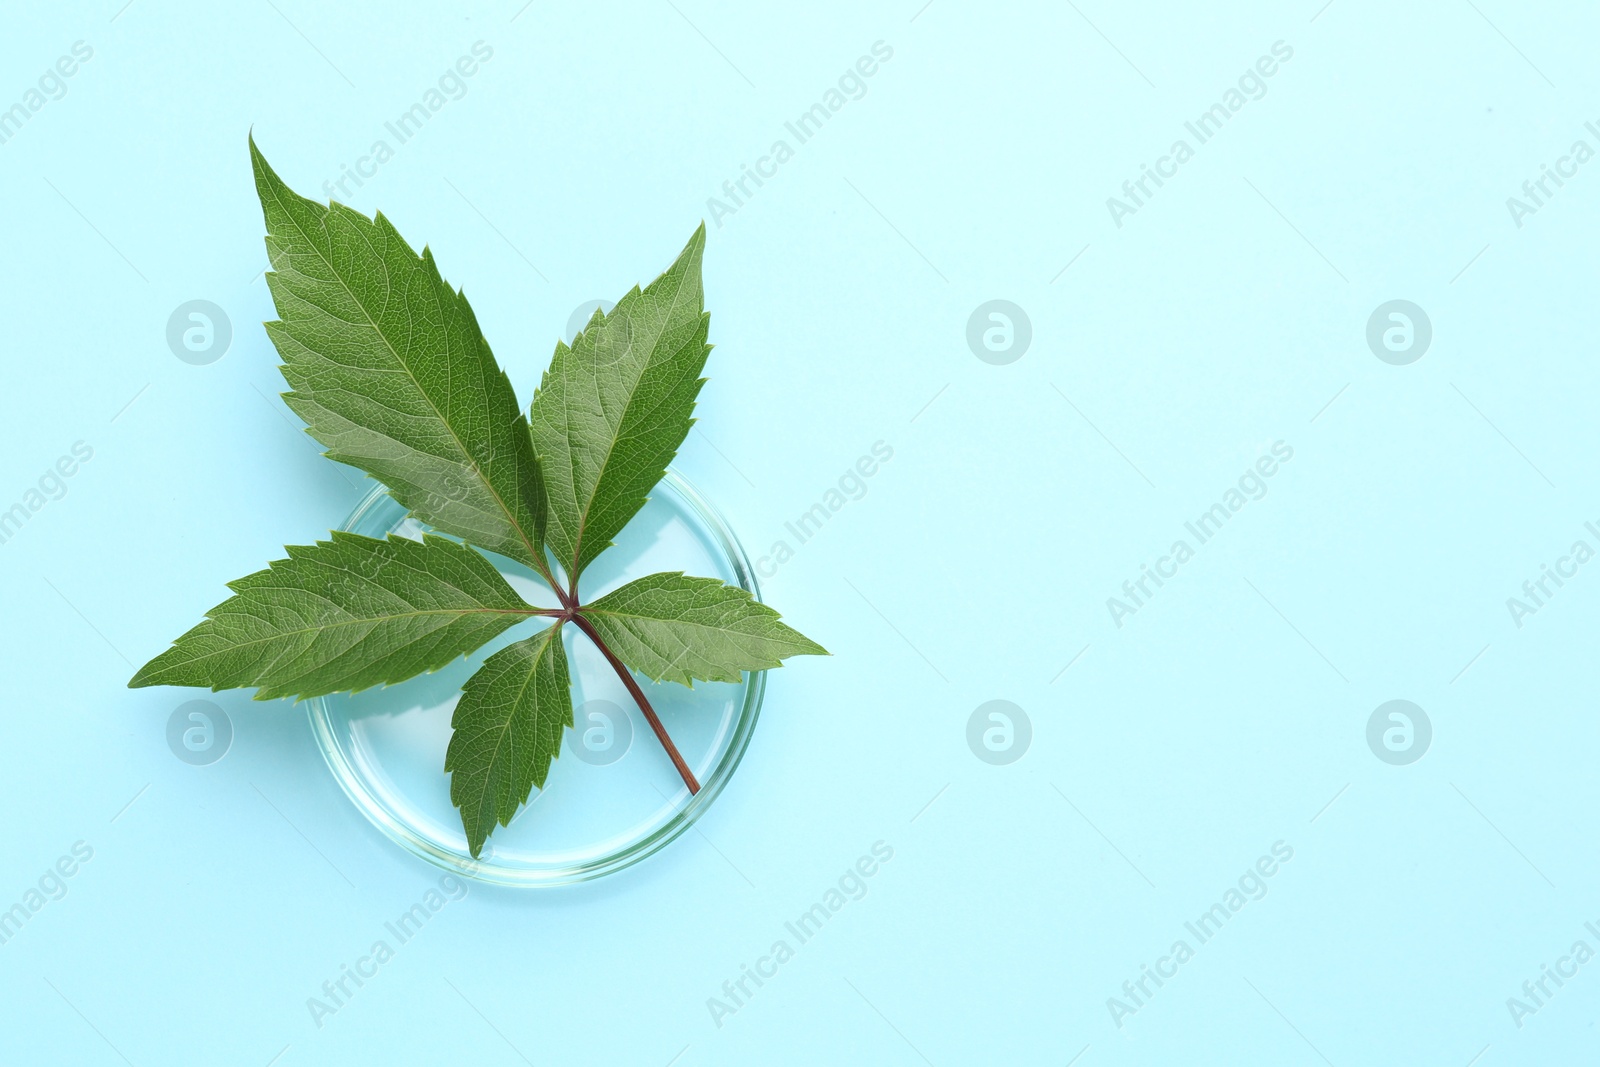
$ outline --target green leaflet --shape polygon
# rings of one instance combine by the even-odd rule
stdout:
[[[336,531],[327,542],[287,548],[289,558],[229,584],[236,595],[211,610],[206,618],[138,672],[129,687],[160,685],[203,686],[216,690],[257,686],[256,698],[309,697],[394,683],[439,668],[479,647],[535,611],[514,592],[490,562],[472,549],[433,535],[420,542],[397,538],[381,540]]]
[[[633,288],[607,316],[597,313],[570,348],[559,342],[531,406],[530,423],[549,501],[548,544],[572,581],[599,555],[637,512],[661,477],[693,424],[692,413],[709,347],[706,343],[709,316],[704,314],[701,269],[706,230],[700,225],[674,264],[644,290]]]
[[[778,612],[754,600],[748,592],[710,578],[690,577],[677,572],[654,574],[629,583],[580,609],[582,614],[600,634],[602,639],[628,666],[657,681],[668,680],[691,686],[694,679],[731,682],[740,680],[742,672],[778,667],[784,657],[802,654],[828,655],[827,651],[781,622]]]
[[[474,859],[497,822],[506,826],[535,787],[543,788],[550,762],[557,756],[564,730],[574,724],[567,662],[557,623],[531,638],[512,644],[492,655],[466,683],[452,719],[453,734],[446,753],[445,770],[451,774],[451,801],[458,807]]]
[[[530,438],[509,380],[498,366],[465,297],[443,280],[427,248],[419,258],[381,213],[372,220],[338,203],[325,207],[295,194],[273,171],[252,140],[250,145],[273,271],[266,276],[280,319],[265,326],[284,363],[282,372],[293,390],[284,399],[333,458],[367,471],[423,523],[543,570],[544,493]]]

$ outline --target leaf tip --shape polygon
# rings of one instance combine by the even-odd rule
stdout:
[[[258,176],[264,170],[270,174],[271,169],[257,143],[253,137],[253,125],[247,135],[247,142],[250,155]]]
[[[160,677],[166,668],[164,662],[172,651],[172,647],[141,666],[128,682],[127,687],[131,689],[150,687],[169,684]]]

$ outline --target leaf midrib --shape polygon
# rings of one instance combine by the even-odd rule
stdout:
[[[501,748],[510,737],[517,708],[530,686],[536,686],[537,676],[543,657],[549,654],[552,635],[546,637],[542,646],[535,651],[524,681],[518,690],[516,699],[512,701],[509,712],[497,733],[492,755],[486,767],[492,770]],[[501,823],[497,797],[492,805],[496,809],[491,815],[491,823]],[[487,796],[491,773],[483,776],[483,796]],[[559,623],[550,630],[559,631]],[[515,757],[513,741],[512,762]],[[535,740],[535,755],[537,752],[537,744]]]
[[[594,608],[586,604],[579,609],[581,613],[588,617],[606,616],[625,621],[629,620],[678,626],[733,636],[752,637],[761,637],[764,635],[730,628],[716,624],[703,622],[679,616],[667,617],[660,615],[646,615],[608,608]]]
[[[442,615],[462,617],[478,614],[505,614],[529,617],[541,615],[542,608],[515,609],[479,607],[459,609],[430,609],[371,617],[355,617],[321,626],[305,627],[293,630],[278,630],[260,638],[230,644],[218,651],[196,656],[184,661],[185,665],[199,663],[220,656],[287,638],[316,633],[324,633],[341,627],[390,622],[408,619]],[[232,612],[221,612],[208,617],[215,623],[224,614],[235,614]],[[260,616],[239,612],[249,619],[260,620]]]

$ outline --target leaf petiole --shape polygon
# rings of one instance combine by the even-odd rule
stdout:
[[[666,731],[631,672],[605,643],[589,621],[580,613],[573,609],[569,617],[578,628],[584,632],[609,662],[634,699],[692,795],[699,793],[700,784]]]

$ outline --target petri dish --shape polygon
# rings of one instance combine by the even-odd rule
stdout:
[[[741,683],[653,683],[635,676],[702,788],[692,797],[612,667],[574,626],[565,630],[575,717],[541,791],[536,789],[509,825],[496,827],[477,860],[471,857],[443,768],[452,714],[463,684],[491,653],[549,623],[537,618],[514,628],[463,660],[394,686],[307,700],[308,714],[318,745],[344,792],[379,830],[403,848],[453,873],[496,884],[530,887],[553,886],[597,878],[637,863],[675,841],[714,802],[739,764],[759,715],[766,673],[748,672]],[[579,591],[586,601],[650,572],[677,571],[717,578],[761,596],[748,558],[724,519],[684,478],[669,470],[638,515],[583,575]],[[361,501],[341,529],[369,536],[419,536],[430,529],[415,521],[380,485]],[[529,568],[505,557],[486,553],[520,595],[536,606],[555,606],[555,596]]]

